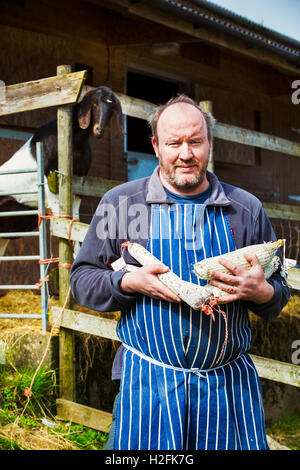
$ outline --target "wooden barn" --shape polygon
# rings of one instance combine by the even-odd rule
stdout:
[[[6,86],[56,75],[56,67],[60,64],[70,64],[73,71],[87,70],[87,85],[94,87],[105,85],[117,92],[158,105],[181,91],[200,101],[208,101],[218,122],[300,143],[300,106],[292,102],[293,84],[299,76],[300,46],[298,42],[260,26],[204,0],[183,1],[78,0],[61,2],[55,1],[11,0],[1,2],[0,29],[1,33],[0,78]],[[299,258],[299,202],[289,197],[299,195],[299,146],[294,147],[294,155],[283,147],[282,152],[269,150],[267,137],[265,148],[251,146],[215,137],[213,149],[214,170],[220,179],[240,186],[256,195],[266,204],[279,236],[287,237],[288,257]],[[127,134],[125,140],[115,133],[113,124],[101,141],[92,140],[93,158],[90,174],[121,181],[137,177],[151,171],[156,162],[149,140],[149,129],[145,120],[127,116]],[[55,107],[0,117],[0,163],[4,162],[24,143],[17,131],[31,132],[56,115]],[[38,267],[25,262],[22,269],[15,263],[1,263],[0,274],[9,283],[21,283],[30,276],[35,283],[38,276]],[[85,197],[81,207],[81,221],[89,223],[98,199]],[[23,240],[11,242],[6,254],[23,254],[28,251],[28,242]],[[285,204],[296,208],[286,208]]]
[[[133,104],[157,105],[180,93],[189,95],[212,111],[217,121],[214,138],[211,165],[219,179],[241,187],[257,196],[263,203],[278,236],[287,240],[286,256],[300,261],[300,193],[299,189],[300,149],[300,43],[204,0],[68,0],[61,2],[54,0],[1,0],[0,8],[0,106],[1,102],[1,85],[7,86],[55,76],[59,65],[70,64],[73,72],[86,70],[87,76],[85,86],[90,87],[107,86]],[[88,175],[121,182],[149,174],[157,163],[149,139],[150,130],[145,120],[135,112],[124,112],[125,136],[120,135],[112,121],[101,139],[91,139],[93,159]],[[56,117],[57,107],[48,108],[0,116],[0,165],[9,159],[42,124]],[[39,263],[25,262],[0,262],[0,284],[34,284],[40,279]],[[25,255],[38,252],[38,241],[22,238],[9,243],[6,255]],[[89,224],[100,197],[84,196],[80,211],[80,221]],[[112,395],[104,405],[90,398],[89,404],[110,411]],[[57,243],[55,239],[48,243],[56,256]],[[290,362],[287,352],[282,360]],[[292,386],[291,401],[295,402]],[[107,382],[110,382],[110,363]]]

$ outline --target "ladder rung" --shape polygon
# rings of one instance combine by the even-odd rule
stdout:
[[[14,290],[33,289],[38,289],[38,286],[34,284],[35,285],[0,285],[0,289],[2,290],[6,290],[6,289],[10,290]]]
[[[21,256],[21,255],[19,256],[0,256],[0,261],[18,261],[25,260],[23,261],[34,260],[39,260],[40,258],[40,256],[38,255],[27,255]]]
[[[39,232],[38,231],[36,232],[6,232],[0,233],[0,238],[6,238],[11,239],[9,238],[24,237],[35,236],[39,236]]]
[[[13,314],[0,314],[0,318],[9,318],[7,319],[14,318],[25,318],[29,319],[30,318],[32,319],[41,318],[42,315],[40,314],[15,314],[11,313]]]
[[[8,191],[2,192],[1,190],[0,195],[1,196],[12,196],[16,195],[31,194],[37,194],[37,191],[25,190],[23,191],[18,191],[14,192]]]
[[[36,210],[27,210],[23,211],[14,211],[0,212],[0,217],[18,216],[30,215],[34,215],[38,214],[38,211]]]
[[[24,169],[12,170],[0,171],[0,175],[18,174],[25,173],[36,173],[37,171],[37,169],[33,169],[33,168],[31,169]]]

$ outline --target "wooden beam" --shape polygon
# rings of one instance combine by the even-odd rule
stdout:
[[[213,172],[214,172],[214,165],[213,146],[213,138],[212,140],[209,155],[209,160],[207,168],[208,171]],[[199,104],[202,108],[203,109],[213,115],[213,108],[212,101],[207,100],[205,101],[200,101]]]
[[[112,421],[112,414],[107,412],[76,403],[68,400],[62,399],[57,399],[56,402],[57,417],[62,420],[74,422],[88,427],[96,430],[108,433],[110,429]]]
[[[68,240],[69,236],[69,231],[70,223],[69,219],[57,218],[54,217],[51,221],[51,234],[60,238]],[[78,222],[73,222],[71,227],[70,236],[71,240],[76,241],[83,242],[84,239],[90,225]],[[287,280],[290,287],[295,290],[300,290],[300,270],[296,268],[292,268],[288,270],[288,276]],[[297,218],[293,220],[298,220]]]
[[[53,217],[51,220],[51,234],[60,238],[64,238],[64,239],[68,240],[69,236],[69,231],[70,223],[72,223],[70,233],[70,239],[74,241],[83,242],[85,236],[88,230],[89,225],[84,223],[78,222],[72,222],[68,219],[64,218]]]
[[[296,268],[290,268],[288,272],[288,276],[287,280],[288,284],[291,288],[300,292],[300,269]]]
[[[72,110],[70,105],[65,105],[57,109],[58,154],[58,166],[60,181],[59,188],[59,211],[61,215],[72,215],[72,177],[73,169],[72,146]],[[66,399],[75,400],[75,369],[73,364],[74,348],[73,332],[61,330],[59,346],[60,364],[59,372],[60,374],[60,396]],[[59,268],[59,297],[61,306],[65,304],[67,309],[72,304],[71,295],[68,296],[70,267],[73,261],[73,253],[67,239],[59,238],[59,257],[60,261]],[[59,76],[66,77],[71,70],[71,66],[67,65],[62,65],[57,68],[57,72]]]
[[[221,139],[268,150],[275,151],[297,157],[300,157],[300,143],[281,138],[260,132],[246,129],[231,125],[217,122],[214,128],[213,133],[214,137]],[[147,120],[149,115],[155,111],[156,105],[140,99],[130,97],[119,93],[115,93],[121,103],[123,113],[130,116]],[[94,88],[95,87],[84,87],[79,100],[81,100],[86,92]]]
[[[95,315],[88,314],[79,312],[74,310],[65,309],[58,323],[61,327],[89,334],[93,334],[105,338],[120,341],[116,333],[116,329],[117,321],[115,320],[105,318]],[[60,307],[52,307],[51,314],[54,322],[57,319],[61,311]]]
[[[300,208],[296,206],[285,205],[269,203],[262,203],[268,217],[281,219],[286,220],[291,220],[300,221]],[[63,238],[68,239],[69,235],[70,219],[54,217],[51,220],[51,231],[52,235]],[[83,241],[89,227],[89,225],[81,222],[73,222],[71,228],[70,232],[70,236],[71,240],[76,241],[82,242]],[[94,189],[87,190],[87,195],[92,196],[99,196],[97,188],[94,193]]]
[[[84,196],[93,196],[101,198],[107,191],[118,185],[122,183],[122,181],[112,180],[99,177],[83,177],[73,176],[72,181],[72,192],[77,195]]]
[[[300,366],[286,363],[271,359],[261,357],[254,355],[250,355],[258,371],[259,377],[264,378],[278,382],[300,387]]]
[[[286,204],[266,203],[262,203],[266,213],[270,218],[277,218],[287,220],[291,220],[300,221],[300,206],[295,206]]]
[[[65,310],[62,315],[59,321],[61,326],[83,332],[115,340],[119,340],[116,334],[116,320],[110,320],[99,316],[82,313],[72,310]],[[300,366],[257,356],[251,355],[260,377],[295,386],[300,387]],[[51,312],[55,321],[60,312],[59,307],[52,307]]]
[[[300,157],[300,143],[289,141],[289,140],[273,136],[256,131],[246,129],[222,123],[217,123],[214,128],[214,137],[229,141],[261,148],[278,152],[298,157]]]
[[[7,115],[55,106],[60,106],[74,103],[78,100],[86,75],[86,70],[72,73],[63,73],[59,76],[50,77],[38,80],[7,86],[4,91],[4,98],[0,102],[0,116]]]

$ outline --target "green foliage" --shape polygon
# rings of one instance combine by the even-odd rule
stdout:
[[[267,433],[281,444],[293,450],[300,450],[300,411],[296,411],[295,413],[289,414],[285,414],[275,423],[271,425],[267,428]]]
[[[10,440],[3,438],[0,435],[0,450],[23,450],[23,447],[20,445],[14,440]]]
[[[1,367],[0,372],[0,432],[2,428],[13,423],[19,427],[28,430],[47,429],[48,434],[58,436],[64,439],[66,443],[70,442],[75,445],[78,449],[85,450],[102,450],[108,437],[106,433],[101,432],[76,424],[60,421],[56,421],[54,417],[55,411],[55,402],[57,391],[57,387],[55,375],[55,371],[45,368],[41,368],[36,376],[31,389],[32,393],[30,399],[24,395],[24,391],[29,388],[35,371],[34,369],[25,368],[21,370],[12,370]],[[0,450],[20,450],[24,449],[24,443],[20,443],[17,439],[4,437],[1,433],[0,436]],[[41,422],[46,416],[49,421],[57,425],[52,428],[48,428]]]
[[[58,433],[64,436],[64,438],[72,442],[76,445],[83,450],[99,450],[103,449],[107,439],[108,438],[108,434],[88,428],[87,428],[82,425],[71,423],[66,423],[64,422],[59,424],[59,426],[52,431]]]
[[[37,373],[32,386],[31,392],[32,394],[30,400],[23,394],[30,386],[36,369],[25,368],[19,371],[8,371],[2,370],[0,374],[0,406],[5,410],[16,411],[22,411],[26,406],[26,414],[30,414],[37,417],[43,409],[50,410],[54,407],[55,403],[56,384],[55,371],[43,367]]]

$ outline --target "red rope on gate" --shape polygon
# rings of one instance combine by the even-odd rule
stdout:
[[[57,214],[53,214],[53,212],[52,211],[48,211],[48,214],[44,215],[41,214],[40,211],[37,211],[38,215],[38,227],[39,227],[42,220],[43,219],[48,220],[52,218],[71,218],[71,220],[68,229],[68,242],[73,252],[74,252],[74,247],[71,238],[71,231],[73,222],[75,222],[79,221],[78,219],[74,219],[72,215]]]
[[[29,387],[24,390],[24,394],[27,398],[28,396],[28,402],[32,394],[32,389],[35,378],[45,359],[49,349],[51,340],[56,326],[61,317],[67,303],[71,290],[70,285],[69,287],[66,296],[64,304],[61,311],[53,324],[51,329],[46,347],[44,353],[40,362],[34,374]]]

